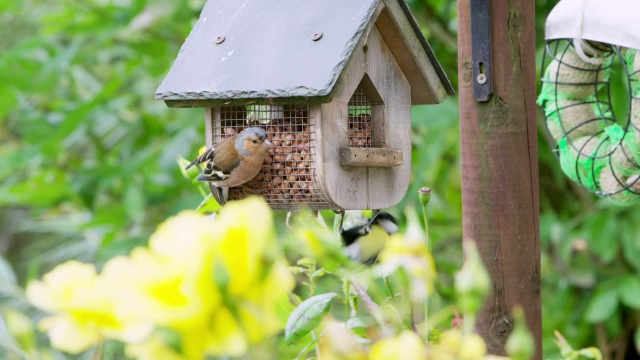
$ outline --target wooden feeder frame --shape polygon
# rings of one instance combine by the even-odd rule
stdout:
[[[276,146],[267,157],[262,170],[256,178],[229,191],[229,201],[256,194],[264,197],[273,209],[292,210],[300,208],[321,209],[376,209],[392,207],[403,198],[409,186],[411,163],[411,105],[440,103],[454,91],[419,29],[404,0],[354,0],[346,3],[336,0],[317,2],[252,2],[248,12],[238,10],[238,3],[221,0],[209,0],[168,76],[158,90],[156,97],[175,107],[206,107],[206,144],[208,148],[248,126],[262,126]],[[294,13],[299,22],[290,27],[274,26],[274,19],[259,25],[267,11],[272,16],[287,19]],[[226,12],[238,14],[235,20],[205,21]],[[224,41],[212,41],[212,34],[224,35]],[[255,52],[264,55],[257,62]],[[299,21],[313,17],[313,22]],[[309,37],[299,36],[308,31]]]

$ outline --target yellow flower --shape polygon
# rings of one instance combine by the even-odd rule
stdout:
[[[487,351],[484,341],[480,335],[473,333],[465,336],[461,347],[458,355],[460,360],[482,360]]]
[[[270,209],[262,199],[250,198],[245,200],[229,202],[213,221],[193,212],[185,212],[165,222],[151,238],[148,249],[139,249],[127,258],[105,267],[105,275],[112,273],[116,264],[113,279],[127,277],[133,289],[129,294],[137,294],[138,306],[130,307],[137,302],[129,300],[130,315],[134,314],[143,315],[156,324],[174,329],[180,336],[182,351],[186,359],[199,359],[205,354],[238,356],[244,354],[250,344],[258,342],[279,331],[283,326],[276,315],[276,309],[281,302],[288,302],[288,293],[295,284],[274,240],[273,225]]]
[[[247,305],[239,307],[239,315],[243,325],[251,342],[258,342],[266,337],[278,332],[283,326],[275,310],[281,303],[289,301],[288,297],[288,293],[296,285],[285,261],[280,261],[273,265],[261,283],[248,291],[243,297],[243,302],[239,305]]]
[[[220,294],[212,280],[214,236],[216,223],[194,212],[188,211],[166,220],[151,237],[149,241],[149,248],[137,248],[128,256],[111,259],[104,267],[103,276],[111,291],[118,294],[119,304],[118,311],[121,318],[128,320],[141,320],[148,321],[160,326],[168,326],[177,329],[188,328],[193,323],[209,317],[213,309],[220,301]]]
[[[35,350],[36,345],[35,340],[34,327],[29,317],[23,313],[10,307],[4,305],[0,307],[0,318],[4,321],[4,325],[8,333],[5,334],[16,340],[20,348],[26,352]]]
[[[232,356],[236,356],[244,354],[247,350],[248,342],[247,337],[240,325],[237,318],[233,316],[230,310],[225,307],[220,307],[209,324],[209,329],[207,345],[207,354],[224,354]],[[197,341],[197,333],[196,335],[193,340]]]
[[[358,342],[356,335],[347,328],[344,323],[337,321],[328,315],[322,320],[321,327],[321,337],[319,341],[319,347],[322,360],[365,360],[367,356],[365,349]]]
[[[249,345],[263,340],[281,330],[283,326],[276,310],[288,301],[288,293],[296,285],[275,241],[270,209],[263,200],[252,198],[246,200],[228,203],[214,222],[194,212],[184,212],[164,222],[150,238],[148,248],[135,248],[129,256],[117,257],[107,262],[101,275],[97,275],[93,266],[72,262],[64,264],[44,277],[44,282],[34,282],[28,290],[30,300],[40,307],[58,314],[44,320],[40,326],[49,331],[54,346],[65,351],[79,352],[107,337],[120,339],[128,343],[127,354],[140,359],[201,359],[207,355],[224,355],[239,356],[245,353]],[[172,333],[180,353],[167,344],[161,335],[163,331]]]
[[[55,314],[40,321],[39,327],[43,330],[48,332],[53,347],[71,353],[78,353],[85,350],[108,337],[132,341],[136,341],[144,337],[150,332],[151,328],[144,323],[135,323],[125,324],[115,316],[115,303],[109,293],[100,286],[94,266],[74,261],[69,261],[58,266],[43,277],[43,281],[35,281],[30,283],[26,291],[27,297],[35,306]]]
[[[220,222],[211,220],[193,211],[185,211],[169,219],[159,226],[157,230],[151,237],[149,241],[149,249],[156,255],[162,256],[182,270],[182,272],[192,275],[200,273],[203,269],[211,264],[216,238],[216,234],[220,226]]]
[[[219,265],[216,270],[224,269],[225,274],[215,275],[224,282],[218,285],[225,286],[230,295],[239,295],[250,289],[259,279],[262,274],[264,265],[276,255],[272,253],[273,247],[273,226],[270,209],[264,201],[258,198],[249,198],[242,201],[229,202],[219,214],[216,220],[216,224],[214,252]]]
[[[222,332],[234,340],[225,342],[235,346],[227,346],[229,350],[235,350],[236,355],[246,351],[246,343],[258,342],[279,331],[283,326],[279,319],[275,310],[281,302],[288,302],[288,292],[292,290],[295,283],[286,263],[281,257],[273,233],[273,223],[270,209],[264,201],[258,198],[250,198],[245,200],[227,203],[216,220],[215,264],[216,279],[223,295],[224,309],[218,309],[213,319],[215,323],[211,330],[219,335],[210,337],[209,350],[211,354],[230,354],[224,350]],[[231,336],[235,331],[242,332],[247,337],[243,345],[238,336]],[[236,317],[227,316],[229,311],[236,314]]]
[[[442,334],[439,343],[435,345],[435,349],[461,360],[482,360],[487,350],[483,339],[477,334],[471,333],[469,334],[465,334],[459,329],[454,328],[446,331]]]
[[[304,212],[295,217],[289,246],[294,248],[301,254],[317,261],[321,267],[328,271],[332,272],[338,270],[341,265],[347,265],[351,264],[351,260],[345,255],[343,246],[339,236],[334,232],[320,225],[316,218],[309,212]]]
[[[426,242],[420,242],[412,241],[400,234],[394,234],[389,240],[385,248],[380,256],[380,264],[375,273],[380,276],[386,276],[400,269],[404,269],[409,276],[411,283],[411,296],[414,301],[420,301],[426,298],[429,293],[433,290],[433,286],[436,276],[434,261],[426,246]]]
[[[176,328],[188,327],[193,322],[208,316],[212,307],[217,305],[220,300],[220,296],[213,285],[210,276],[209,266],[201,265],[200,272],[195,271],[195,266],[187,266],[177,263],[176,259],[160,256],[144,248],[137,248],[127,257],[116,257],[105,264],[102,276],[104,285],[117,299],[118,304],[117,311],[119,318],[126,322],[130,321],[135,322],[144,321],[161,326],[170,326]],[[193,253],[194,263],[200,262],[197,258],[201,253]]]
[[[427,354],[425,345],[418,335],[411,331],[406,330],[395,337],[381,340],[375,343],[372,347],[369,359],[372,360],[400,360],[425,359]]]
[[[380,264],[375,270],[375,274],[382,277],[387,276],[400,269],[404,270],[408,276],[410,281],[410,293],[412,301],[423,301],[433,289],[433,284],[436,279],[435,263],[427,246],[427,240],[426,235],[422,229],[420,222],[415,211],[407,211],[407,230],[405,234],[394,234],[388,241],[386,246],[380,255]]]
[[[177,353],[164,342],[159,334],[153,334],[148,340],[143,343],[130,344],[126,346],[125,351],[126,355],[137,360],[156,360],[160,359],[165,360],[186,360],[187,358]]]

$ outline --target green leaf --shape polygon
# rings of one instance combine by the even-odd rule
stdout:
[[[593,253],[600,258],[603,262],[608,263],[612,262],[615,258],[619,249],[617,226],[619,226],[616,218],[606,213],[599,213],[592,218],[589,222],[587,239],[589,238]]]
[[[354,316],[347,321],[346,325],[348,329],[349,329],[355,334],[359,337],[363,338],[367,337],[367,327],[363,320]]]
[[[640,270],[640,241],[637,241],[637,234],[640,229],[634,224],[627,224],[621,232],[622,236],[622,253],[626,261],[633,266],[636,270]]]
[[[161,327],[156,330],[158,334],[161,338],[163,343],[165,344],[172,350],[179,354],[182,354],[182,343],[181,334],[177,331],[173,329],[166,327]]]
[[[124,195],[124,202],[126,211],[128,216],[133,219],[137,219],[141,218],[144,214],[145,206],[145,199],[143,191],[141,187],[131,184],[126,189]]]
[[[212,194],[208,194],[208,196],[200,203],[196,209],[196,211],[202,214],[211,214],[211,213],[219,211],[222,207],[215,199]]]
[[[590,300],[585,316],[587,321],[590,323],[599,323],[608,319],[616,310],[618,306],[618,294],[616,290],[609,287],[604,287],[600,286],[595,292]]]
[[[16,285],[17,283],[17,279],[12,267],[9,263],[4,257],[0,256],[0,283],[4,283],[12,285]]]
[[[618,289],[620,298],[622,303],[627,306],[636,309],[640,309],[640,278],[633,276],[626,276],[620,283]]]
[[[602,360],[602,355],[599,349],[594,347],[590,347],[588,348],[582,349],[578,351],[578,354],[585,357],[592,359],[598,360]]]
[[[128,255],[131,251],[137,247],[145,246],[147,243],[147,239],[143,237],[133,237],[122,240],[110,242],[102,245],[96,254],[96,259],[100,261],[107,261],[117,256]]]
[[[287,322],[285,329],[285,340],[287,345],[291,344],[303,337],[317,327],[322,316],[328,312],[330,307],[331,300],[338,295],[335,293],[327,293],[314,296],[301,303],[291,314]]]

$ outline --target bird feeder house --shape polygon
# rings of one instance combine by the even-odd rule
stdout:
[[[255,195],[263,196],[273,209],[378,209],[394,206],[405,196],[411,176],[411,105],[441,103],[453,90],[429,45],[421,33],[404,0],[271,0],[209,0],[165,79],[156,92],[156,99],[164,100],[169,107],[205,107],[206,145],[210,147],[250,126],[262,126],[275,146],[266,157],[262,170],[254,179],[229,191],[229,200]]]

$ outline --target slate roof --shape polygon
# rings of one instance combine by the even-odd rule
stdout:
[[[325,97],[329,95],[359,39],[381,0],[208,0],[197,22],[182,47],[169,73],[155,93],[156,100],[175,101],[274,98],[306,98]],[[404,0],[399,1],[447,93],[454,94],[450,83],[417,25]],[[321,40],[313,41],[313,35],[322,32]],[[225,37],[220,44],[215,42],[218,37]]]

